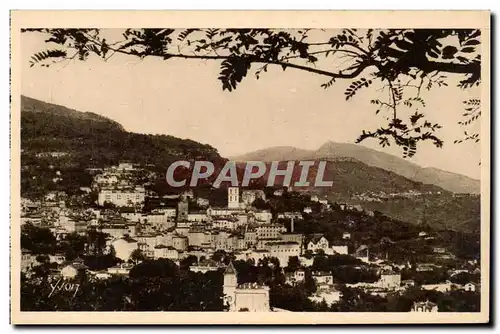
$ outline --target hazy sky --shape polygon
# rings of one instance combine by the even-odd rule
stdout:
[[[222,156],[229,156],[273,146],[293,146],[306,149],[316,149],[328,141],[353,143],[363,129],[374,130],[385,121],[374,113],[375,109],[369,101],[378,96],[371,87],[361,91],[350,101],[345,100],[344,93],[349,81],[339,81],[326,91],[319,86],[329,78],[292,69],[271,68],[257,80],[252,74],[233,92],[222,91],[218,77],[220,63],[215,61],[183,60],[138,59],[130,56],[118,55],[105,62],[96,58],[91,58],[85,62],[74,61],[47,68],[37,66],[29,68],[29,57],[44,47],[43,36],[35,34],[22,34],[22,94],[51,103],[60,104],[77,110],[94,112],[120,122],[128,131],[153,134],[167,134],[183,138],[188,138],[214,146]],[[463,100],[478,96],[450,85],[423,93],[428,108],[420,110],[428,115],[429,120],[444,125],[438,135],[444,140],[444,148],[438,149],[430,143],[420,144],[416,156],[410,160],[425,167],[430,166],[479,178],[480,145],[471,143],[456,145],[452,141],[463,136],[463,130],[457,123],[461,118]],[[400,156],[402,152],[397,146],[383,149],[374,141],[366,141],[363,145]]]

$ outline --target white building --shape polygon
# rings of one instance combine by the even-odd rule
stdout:
[[[224,267],[212,260],[204,260],[206,261],[201,261],[197,264],[193,265],[189,267],[190,271],[203,273],[203,274],[210,271],[216,271]]]
[[[134,187],[136,188],[128,187],[123,188],[103,189],[99,192],[98,197],[98,203],[101,207],[106,201],[120,207],[123,206],[142,205],[145,200],[145,189],[142,187]]]
[[[283,267],[287,266],[290,257],[296,256],[300,256],[300,244],[296,242],[292,241],[277,241],[273,242],[267,242],[265,248],[268,250],[271,257],[276,257],[279,261],[281,266]]]
[[[305,271],[302,269],[297,269],[295,272],[291,272],[286,274],[286,283],[291,285],[295,285],[304,282],[305,278]]]
[[[300,233],[286,232],[280,234],[280,238],[284,241],[291,241],[296,242],[300,245],[302,245],[304,237],[304,235]]]
[[[238,220],[236,217],[232,216],[225,216],[223,217],[214,217],[212,221],[212,226],[213,228],[222,229],[227,229],[232,230],[236,229],[239,225]]]
[[[129,162],[120,162],[118,166],[116,167],[118,170],[129,171],[134,171],[135,169],[133,163]]]
[[[108,272],[103,270],[101,271],[89,271],[90,275],[91,273],[95,279],[100,280],[106,280],[112,277],[112,276],[113,275]]]
[[[286,212],[282,213],[279,213],[277,217],[279,219],[302,219],[303,217],[302,213],[298,212]]]
[[[210,203],[208,199],[198,197],[196,200],[197,205],[201,207],[208,207]]]
[[[130,238],[121,238],[112,242],[112,245],[115,250],[116,257],[126,262],[127,261],[129,260],[130,256],[135,249],[138,249],[138,241],[134,239]]]
[[[241,285],[237,285],[237,273],[232,263],[230,263],[224,274],[224,283],[223,288],[224,298],[224,302],[231,312],[241,312],[245,311],[250,312],[270,312],[269,295],[269,287],[257,285],[256,283],[248,283]]]
[[[53,255],[49,254],[49,262],[52,263],[63,264],[65,261],[66,260],[64,254],[55,254]]]
[[[321,234],[313,234],[307,244],[307,249],[316,252],[320,249],[324,251],[329,248],[329,243],[327,239]]]
[[[474,292],[476,291],[476,284],[471,282],[467,283],[466,283],[463,288],[465,291],[469,291]]]
[[[264,224],[256,227],[257,237],[259,239],[279,239],[282,233],[286,232],[286,228],[282,225],[278,224]]]
[[[330,248],[325,249],[325,254],[331,255],[336,254],[340,254],[347,255],[348,253],[348,246],[344,245],[339,245],[335,246],[331,246]]]
[[[264,210],[262,211],[258,211],[254,212],[254,217],[256,222],[259,223],[264,223],[266,224],[271,222],[272,218],[272,214],[270,211]]]
[[[23,272],[27,272],[37,265],[38,263],[36,259],[36,256],[29,251],[24,249],[22,250],[21,263],[21,271]]]
[[[174,235],[172,238],[172,247],[179,251],[184,251],[187,249],[188,245],[188,237],[183,235]]]
[[[105,173],[107,174],[102,174],[95,176],[94,180],[93,180],[95,184],[96,184],[99,186],[109,186],[117,184],[119,180],[118,179],[117,175],[112,175]]]
[[[104,224],[100,226],[99,227],[100,232],[104,233],[105,234],[109,234],[112,238],[117,239],[122,237],[126,235],[129,235],[134,234],[135,228],[135,224],[133,223],[130,225],[122,223],[117,223],[115,224]]]
[[[79,274],[84,272],[89,268],[84,264],[82,259],[75,259],[75,260],[68,264],[64,266],[61,270],[61,275],[63,279],[72,279],[74,278]]]
[[[325,301],[328,306],[330,306],[340,301],[342,295],[341,292],[332,287],[333,288],[323,289],[318,291],[308,298],[312,301],[319,303]]]
[[[424,301],[426,302],[414,302],[414,303],[412,307],[411,312],[438,312],[438,308],[437,304],[434,303],[429,301]]]
[[[120,216],[132,222],[140,222],[143,215],[141,212],[122,212]]]
[[[199,212],[195,213],[188,213],[188,221],[195,222],[205,222],[208,220],[208,216],[206,212]]]
[[[175,218],[177,215],[177,208],[163,207],[161,208],[157,208],[153,210],[152,209],[152,213],[161,213],[170,218]]]
[[[167,223],[172,222],[173,224],[173,219],[163,213],[150,213],[148,214],[143,214],[140,219],[141,223],[146,223],[146,222],[155,226],[165,226],[165,229],[169,227]]]
[[[244,190],[241,195],[242,201],[245,205],[249,206],[250,205],[258,198],[265,200],[265,194],[263,190]]]
[[[333,285],[333,277],[331,273],[325,272],[313,272],[312,275],[312,277],[318,286],[329,286]]]
[[[166,246],[162,244],[161,244],[154,246],[154,258],[156,259],[163,258],[173,260],[178,260],[179,258],[179,251],[173,247],[171,246]]]
[[[133,264],[123,263],[116,266],[108,268],[107,271],[109,274],[116,275],[127,275],[131,272],[130,271],[134,266]]]
[[[239,188],[237,187],[228,187],[228,208],[235,209],[235,208],[239,208]]]
[[[441,292],[448,292],[452,290],[453,289],[458,289],[459,286],[449,281],[444,282],[446,283],[430,284],[424,284],[420,287],[424,290],[433,290]]]
[[[220,216],[236,216],[245,212],[245,211],[239,208],[209,207],[207,210],[207,214],[209,218]]]
[[[211,236],[210,232],[203,230],[205,229],[197,228],[191,228],[188,232],[187,236],[188,238],[188,242],[189,246],[196,246],[200,247],[204,244],[210,243],[211,241]]]
[[[395,289],[401,286],[401,275],[402,274],[391,271],[383,271],[380,276],[380,278],[378,282],[378,284],[381,288],[388,289]]]

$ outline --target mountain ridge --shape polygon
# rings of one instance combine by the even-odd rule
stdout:
[[[390,154],[365,147],[360,145],[328,141],[316,150],[309,150],[297,148],[289,146],[278,146],[261,149],[237,156],[228,157],[230,160],[239,161],[246,161],[257,160],[261,161],[308,160],[326,159],[353,158],[367,165],[384,169],[395,173],[414,181],[426,184],[433,184],[451,192],[458,193],[467,193],[476,194],[480,193],[480,181],[461,174],[442,170],[432,167],[422,167],[414,163]]]
[[[128,132],[117,122],[100,115],[76,110],[26,97],[21,95],[21,194],[28,198],[40,198],[47,191],[63,191],[69,194],[77,192],[80,187],[89,187],[92,177],[86,170],[90,168],[100,168],[117,164],[121,161],[132,161],[148,167],[164,177],[164,173],[170,164],[179,160],[211,160],[217,167],[223,165],[225,161],[212,146],[191,140],[165,135],[150,135]],[[61,175],[55,174],[56,169]],[[60,182],[54,182],[55,177]]]
[[[63,117],[76,118],[82,120],[86,120],[98,122],[107,123],[115,125],[118,130],[126,131],[123,126],[119,123],[104,116],[91,112],[79,111],[62,105],[46,102],[22,95],[21,98],[21,108],[22,112],[44,113],[48,113]]]

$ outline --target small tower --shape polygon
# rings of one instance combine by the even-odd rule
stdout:
[[[224,304],[228,305],[230,310],[232,309],[235,301],[235,294],[237,286],[237,272],[232,262],[230,262],[224,273],[224,283],[223,288],[224,300]]]
[[[228,187],[228,208],[239,208],[239,188],[237,187]]]
[[[179,201],[177,207],[177,221],[186,221],[188,218],[188,208],[189,204],[187,198],[183,196],[182,196]]]

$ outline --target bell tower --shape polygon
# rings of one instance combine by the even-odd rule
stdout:
[[[239,208],[239,188],[237,187],[228,187],[228,208]]]
[[[230,262],[224,273],[224,279],[223,292],[224,304],[229,306],[229,309],[232,310],[235,300],[235,294],[237,286],[237,273],[232,262]]]

